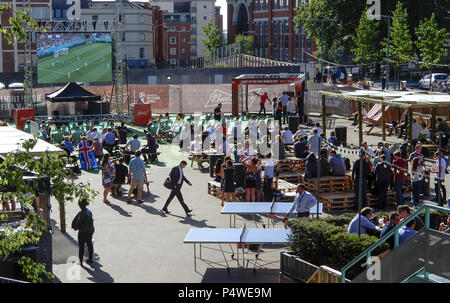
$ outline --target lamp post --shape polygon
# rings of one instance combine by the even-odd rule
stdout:
[[[336,22],[339,20],[335,19],[309,19],[306,21],[314,21],[321,22],[321,72],[323,78],[323,49],[324,31],[324,22]]]
[[[386,85],[386,89],[389,89],[389,85],[390,69],[390,52],[389,54],[390,46],[390,32],[391,18],[407,18],[407,15],[396,15],[392,16],[388,15],[379,15],[380,18],[387,18],[388,20],[388,28],[387,47],[387,66]]]

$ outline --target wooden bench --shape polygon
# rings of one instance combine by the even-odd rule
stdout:
[[[282,180],[278,180],[278,182],[275,182],[275,189],[284,194],[291,192],[296,192],[297,185],[286,181],[281,179]]]
[[[191,168],[193,165],[194,161],[197,162],[199,168],[200,168],[204,167],[202,165],[204,162],[209,163],[209,160],[208,155],[202,152],[203,153],[198,153],[194,152],[190,154],[191,160]]]
[[[277,178],[288,182],[290,183],[297,184],[302,183],[304,178],[303,179],[303,174],[301,174],[294,172],[280,172],[278,177]]]

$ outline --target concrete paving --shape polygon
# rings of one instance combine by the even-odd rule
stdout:
[[[197,271],[194,271],[193,244],[183,244],[184,239],[190,228],[229,228],[229,216],[221,215],[220,200],[207,194],[207,183],[210,179],[208,169],[201,170],[188,166],[185,170],[185,176],[193,183],[192,187],[184,184],[182,190],[183,195],[188,206],[193,209],[192,216],[188,218],[175,197],[169,207],[170,214],[164,214],[161,210],[170,192],[162,185],[171,168],[182,160],[187,160],[187,154],[178,152],[178,148],[170,145],[161,145],[160,163],[148,167],[147,171],[150,182],[150,194],[144,189],[143,204],[139,205],[135,202],[129,206],[126,202],[126,190],[121,198],[109,197],[110,205],[102,203],[101,173],[97,172],[84,172],[77,178],[77,182],[90,182],[92,188],[100,192],[89,208],[93,211],[95,228],[94,241],[95,261],[92,266],[86,265],[85,269],[66,261],[70,257],[76,261],[78,253],[77,233],[70,228],[72,220],[79,210],[77,203],[66,203],[67,234],[62,234],[59,230],[59,213],[56,201],[52,200],[53,210],[51,215],[54,232],[53,239],[53,271],[59,282],[174,282],[185,283],[210,282],[278,282],[279,266],[279,253],[284,247],[265,247],[261,257],[264,263],[271,263],[266,270],[258,270],[255,275],[251,269],[243,269],[233,268],[228,275],[218,246],[208,245],[202,250],[202,257],[211,261],[207,262],[197,261]],[[347,119],[336,118],[336,126],[348,126],[348,143],[357,144],[358,136]],[[381,140],[380,128],[375,128],[375,135],[365,136],[369,144],[375,144]],[[401,141],[393,136],[386,141],[393,144]],[[245,221],[239,220],[236,227],[241,227]],[[247,226],[252,228],[254,223],[248,219]],[[229,247],[223,246],[229,256],[231,252]],[[449,178],[447,178],[447,188],[449,188]],[[236,267],[235,261],[230,267]],[[123,186],[128,191],[129,185]],[[430,192],[434,193],[433,184]],[[355,155],[347,155],[353,159]],[[278,228],[284,228],[279,223]]]

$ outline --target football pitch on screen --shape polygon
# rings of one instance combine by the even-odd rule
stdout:
[[[38,59],[38,83],[55,83],[78,82],[108,82],[112,81],[112,70],[111,66],[112,62],[111,45],[110,43],[95,42],[97,43],[79,45],[69,49],[67,54],[63,54],[56,58],[52,55]]]

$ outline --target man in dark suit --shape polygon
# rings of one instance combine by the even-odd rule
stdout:
[[[188,179],[184,175],[183,170],[187,165],[187,161],[181,161],[179,165],[172,168],[170,175],[171,185],[172,189],[170,194],[162,210],[166,213],[170,213],[167,208],[174,197],[176,196],[184,210],[187,216],[192,211],[184,202],[183,197],[181,193],[181,188],[184,181],[189,185],[192,185]]]

